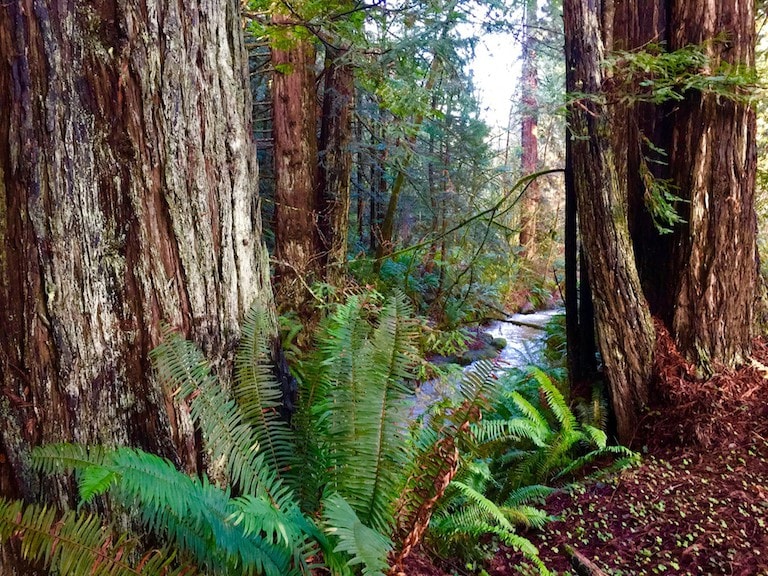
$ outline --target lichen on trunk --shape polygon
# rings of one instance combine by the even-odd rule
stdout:
[[[262,246],[257,190],[257,167],[249,129],[250,103],[238,3],[115,2],[65,5],[42,1],[29,5],[11,2],[0,13],[0,52],[10,56],[0,64],[0,207],[0,370],[4,409],[0,446],[10,466],[0,469],[2,491],[32,497],[38,489],[26,469],[25,454],[36,443],[58,441],[136,445],[168,457],[192,471],[198,466],[199,456],[185,411],[150,375],[148,352],[157,344],[163,320],[191,335],[224,370],[244,312],[255,301],[272,310],[266,254]],[[66,501],[67,494],[47,495]]]

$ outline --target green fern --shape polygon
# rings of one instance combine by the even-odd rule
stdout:
[[[551,519],[542,511],[532,506],[514,503],[516,499],[510,499],[510,505],[500,506],[485,496],[483,483],[475,487],[455,480],[451,485],[452,492],[448,506],[443,506],[436,515],[431,528],[431,541],[441,540],[444,547],[446,543],[451,543],[451,552],[456,552],[456,545],[468,539],[470,546],[475,546],[478,538],[490,534],[494,535],[506,544],[520,551],[539,569],[540,574],[545,575],[550,573],[539,558],[537,549],[529,540],[516,533],[516,526],[541,527]]]
[[[407,420],[410,407],[410,393],[403,380],[413,377],[416,330],[410,306],[404,296],[396,295],[388,300],[379,316],[378,324],[371,330],[360,298],[353,298],[334,313],[322,327],[319,338],[321,357],[315,360],[320,401],[315,407],[317,433],[326,448],[329,461],[328,490],[344,497],[367,526],[386,534],[391,528],[393,520],[392,507],[402,488],[403,471],[409,461]]]
[[[258,430],[245,420],[242,412],[233,398],[223,390],[211,372],[210,366],[196,347],[178,334],[166,328],[160,345],[150,353],[153,365],[162,383],[172,391],[189,400],[191,416],[202,432],[206,447],[213,462],[224,462],[229,478],[244,494],[256,494],[263,490],[280,507],[290,506],[293,499],[288,488],[284,486],[275,469],[265,462],[264,452],[260,448]],[[271,382],[265,382],[265,388],[271,386]]]
[[[293,533],[291,542],[281,541],[273,536],[278,533],[285,534],[285,524],[290,525],[289,519],[277,510],[270,516],[262,516],[249,524],[242,521],[249,509],[239,501],[231,499],[228,491],[216,487],[206,481],[190,477],[179,471],[168,461],[152,454],[129,448],[91,450],[78,445],[59,444],[39,447],[33,451],[33,465],[46,472],[71,466],[80,472],[78,479],[81,496],[99,494],[108,490],[126,509],[137,509],[144,525],[194,558],[198,565],[227,574],[233,573],[279,575],[296,572],[290,565],[293,549],[302,547],[305,535]],[[256,521],[261,522],[261,530],[257,533],[250,527]],[[113,480],[107,485],[100,479],[108,475]]]
[[[362,563],[364,576],[382,576],[386,573],[388,566],[387,557],[393,546],[391,541],[380,533],[368,527],[360,521],[358,516],[346,500],[338,494],[333,494],[324,500],[324,519],[328,532],[336,537],[338,543],[334,551],[348,554],[351,558],[348,563],[349,567]]]
[[[453,479],[464,458],[476,452],[476,439],[472,425],[482,417],[495,393],[496,381],[493,375],[493,363],[484,360],[477,363],[472,371],[465,372],[457,387],[458,397],[455,404],[444,404],[433,409],[425,415],[428,424],[421,428],[413,441],[414,456],[408,470],[408,479],[397,504],[398,533],[403,540],[417,528],[417,524],[427,520],[437,505],[436,498],[441,496],[440,491],[443,484]]]
[[[611,455],[620,457],[619,464],[631,463],[636,456],[624,447],[607,447],[607,437],[603,431],[588,424],[580,424],[566,403],[565,398],[546,373],[533,366],[527,374],[535,381],[539,390],[539,398],[544,404],[543,408],[538,408],[518,392],[513,391],[501,397],[502,403],[496,416],[509,414],[511,418],[496,420],[488,420],[477,426],[477,436],[489,445],[488,453],[494,453],[494,475],[499,479],[496,497],[504,500],[515,490],[525,485],[545,484],[553,480],[562,479],[602,456]]]
[[[244,420],[251,426],[262,452],[266,456],[266,460],[273,470],[284,472],[289,469],[293,459],[294,438],[290,427],[280,416],[279,409],[282,404],[282,392],[272,373],[268,316],[261,308],[252,307],[245,318],[242,329],[242,336],[235,360],[235,384],[233,388],[235,396]]]
[[[0,542],[18,541],[21,556],[44,569],[69,576],[152,576],[162,574],[170,576],[191,576],[197,572],[189,566],[178,566],[173,553],[166,549],[142,553],[139,549],[137,540],[122,536],[115,537],[111,531],[103,526],[98,516],[71,511],[60,514],[54,509],[34,504],[26,505],[19,501],[10,501],[0,498]]]

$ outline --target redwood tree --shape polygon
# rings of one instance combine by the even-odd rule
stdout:
[[[157,344],[163,320],[189,334],[222,368],[231,351],[244,311],[255,301],[270,311],[273,306],[258,209],[256,161],[250,134],[250,100],[238,2],[138,2],[60,3],[38,0],[33,3],[7,2],[0,13],[0,185],[0,369],[2,425],[0,429],[0,493],[33,497],[40,491],[24,457],[34,444],[57,441],[136,445],[167,457],[193,471],[197,466],[198,453],[188,414],[150,375],[148,352]]]
[[[570,123],[572,180],[576,197],[582,241],[587,258],[589,279],[592,283],[599,345],[609,386],[620,439],[625,442],[631,439],[638,416],[648,401],[648,386],[651,374],[654,342],[654,329],[635,266],[628,226],[626,193],[618,174],[611,138],[612,113],[598,98],[603,86],[603,72],[601,66],[605,52],[601,21],[603,14],[597,5],[580,0],[567,0],[564,4],[568,92],[579,92],[588,96],[570,109]]]
[[[279,11],[272,15],[272,23],[286,34],[273,44],[272,61],[275,70],[272,87],[275,189],[275,227],[276,291],[279,305],[291,310],[303,310],[308,303],[310,283],[319,276],[322,252],[318,226],[318,210],[316,193],[317,179],[317,114],[314,64],[316,51],[312,39],[306,37],[306,30],[295,24],[295,18]]]
[[[687,90],[682,102],[654,104],[639,103],[628,110],[626,140],[620,143],[627,155],[629,197],[634,206],[633,225],[641,275],[653,312],[665,320],[681,351],[705,373],[721,365],[734,366],[747,360],[752,339],[758,275],[754,199],[756,165],[755,113],[737,86],[732,92]],[[635,51],[654,41],[662,41],[661,50],[672,52],[694,44],[701,47],[708,60],[706,74],[719,74],[723,65],[734,75],[754,67],[755,49],[755,24],[754,1],[730,0],[701,6],[697,1],[683,0],[670,3],[646,0],[640,8],[623,5],[616,12],[615,39],[618,48]],[[656,177],[670,179],[672,189],[684,200],[675,207],[684,221],[676,225],[670,234],[662,235],[652,223],[643,200],[649,192],[641,171],[644,156],[653,156],[643,138],[650,140],[653,146],[666,151],[666,164],[648,163]]]
[[[537,102],[538,76],[535,45],[536,41],[533,31],[537,21],[538,0],[525,0],[525,21],[523,29],[521,99],[522,112],[521,125],[521,147],[522,151],[521,166],[523,176],[539,171],[538,135],[538,106]],[[522,250],[522,256],[531,263],[534,259],[537,239],[537,218],[541,200],[541,194],[538,180],[533,180],[522,199],[519,243]]]
[[[352,115],[355,96],[354,69],[349,59],[349,48],[338,48],[327,44],[326,51],[325,78],[319,148],[319,175],[317,204],[319,211],[319,226],[324,276],[328,282],[334,285],[342,285],[346,271],[350,202],[350,189],[352,165]]]
[[[565,9],[568,91],[585,96],[571,106],[573,177],[581,229],[595,301],[600,346],[621,436],[625,441],[632,433],[632,423],[647,396],[650,361],[648,309],[665,321],[682,352],[704,372],[743,362],[749,353],[757,286],[756,221],[754,209],[755,115],[739,87],[717,89],[718,79],[754,66],[754,4],[747,0],[730,0],[702,5],[692,0],[644,0],[637,4],[567,0]],[[601,61],[613,50],[639,50],[660,39],[659,54],[695,45],[703,51],[707,65],[692,64],[688,72],[706,80],[698,88],[676,87],[683,99],[670,104],[663,97],[643,98],[643,90],[652,90],[656,77],[643,78],[636,91],[621,91],[630,72],[625,66],[601,67]],[[683,198],[676,208],[683,222],[672,223],[671,233],[663,235],[647,203],[659,182]],[[666,154],[665,162],[648,169],[651,154]],[[632,242],[627,241],[627,221],[632,231]],[[624,403],[632,407],[628,414],[621,407]]]

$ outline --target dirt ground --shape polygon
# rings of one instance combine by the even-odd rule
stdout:
[[[700,380],[675,350],[667,334],[661,329],[656,357],[657,379],[653,388],[652,409],[642,422],[632,447],[644,456],[641,466],[558,492],[547,501],[545,509],[559,518],[543,531],[524,533],[538,548],[547,567],[555,574],[583,574],[638,575],[768,575],[768,345],[757,340],[749,365],[735,372],[723,371],[706,380]],[[502,548],[484,569],[491,576],[505,576],[536,573],[516,551]],[[423,553],[408,564],[408,576],[443,576],[468,573],[460,563],[439,565]],[[578,572],[568,560],[568,549],[575,550],[594,571]]]

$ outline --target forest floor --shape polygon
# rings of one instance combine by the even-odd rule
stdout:
[[[561,575],[579,574],[570,563],[565,551],[570,547],[596,568],[591,574],[629,575],[684,574],[752,576],[768,576],[768,345],[763,341],[756,342],[750,365],[734,372],[722,372],[707,380],[696,380],[691,369],[675,350],[668,335],[661,330],[656,355],[657,378],[652,395],[652,409],[643,421],[631,446],[642,454],[642,465],[565,489],[548,498],[545,509],[558,518],[540,532],[521,532],[538,547],[542,560],[552,572]],[[536,573],[517,552],[502,547],[484,569],[491,576],[506,576]],[[439,566],[422,556],[415,557],[407,569],[408,576],[441,576],[457,574],[484,574],[449,563]]]

